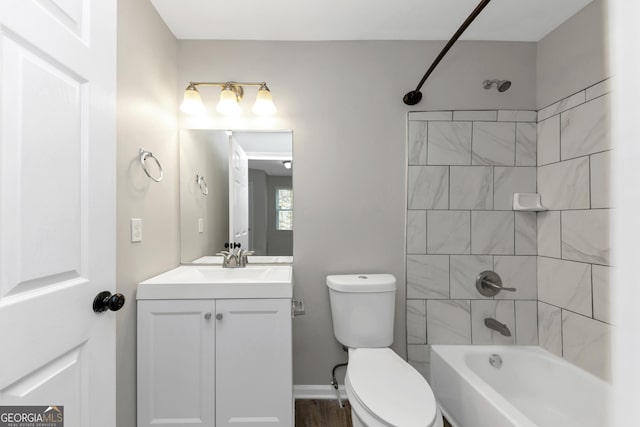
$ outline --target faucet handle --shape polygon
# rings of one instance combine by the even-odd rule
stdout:
[[[490,287],[499,291],[506,291],[515,292],[517,288],[509,287],[504,287],[495,283],[494,283],[487,279],[482,280],[482,285]]]
[[[477,276],[476,281],[476,287],[479,292],[484,296],[489,297],[493,297],[501,291],[506,291],[515,292],[517,288],[509,287],[503,287],[501,278],[498,274],[492,271],[483,271]]]
[[[241,250],[238,255],[239,261],[240,266],[245,267],[248,263],[248,255],[252,255],[256,252],[247,250]]]
[[[227,251],[219,251],[221,252],[217,252],[215,255],[219,256],[223,256],[225,257],[229,255],[229,252]]]

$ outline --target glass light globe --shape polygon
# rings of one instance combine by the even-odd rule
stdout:
[[[225,87],[221,92],[219,101],[215,109],[222,114],[227,115],[233,115],[238,114],[242,111],[239,105],[236,94],[231,88]]]
[[[196,114],[201,114],[205,112],[205,108],[202,102],[201,96],[196,88],[191,86],[186,89],[183,97],[183,101],[180,106],[180,110],[187,114],[195,115]]]
[[[264,85],[260,87],[260,88],[257,94],[255,102],[252,109],[255,114],[262,115],[271,115],[277,112],[277,109],[273,103],[272,96],[269,89]]]

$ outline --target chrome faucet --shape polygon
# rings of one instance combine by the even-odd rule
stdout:
[[[223,259],[222,268],[241,268],[245,267],[248,263],[248,256],[254,254],[254,252],[246,250],[234,248],[229,251],[222,251],[215,254],[221,256],[222,255]]]
[[[246,267],[248,263],[248,256],[252,255],[256,252],[247,250],[240,249],[237,254],[239,267]]]
[[[227,251],[222,251],[215,254],[223,257],[223,261],[222,266],[224,268],[235,268],[239,267],[238,262],[238,255],[232,250],[231,252]]]
[[[507,325],[500,322],[493,318],[485,318],[484,321],[485,326],[490,329],[494,330],[498,332],[504,336],[509,337],[511,336],[511,333]]]

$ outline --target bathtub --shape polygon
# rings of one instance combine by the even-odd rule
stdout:
[[[609,407],[612,391],[611,385],[545,350],[538,347],[520,346],[432,345],[431,350],[430,369],[431,385],[444,415],[454,427],[550,427],[561,426],[600,427],[611,425]],[[493,367],[489,360],[493,354],[499,355],[502,362],[501,368]]]

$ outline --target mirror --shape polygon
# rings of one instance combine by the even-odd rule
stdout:
[[[223,250],[226,242],[241,243],[241,248],[254,251],[256,257],[273,257],[273,261],[291,262],[293,250],[292,131],[252,131],[202,130],[191,129],[180,131],[180,189],[181,263],[203,263],[220,261],[210,257]]]

